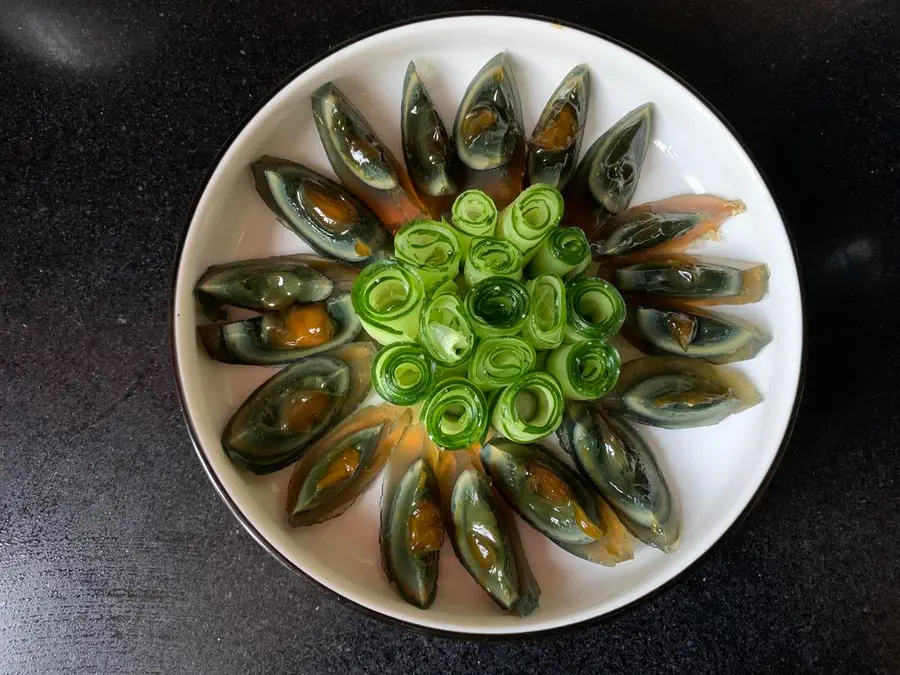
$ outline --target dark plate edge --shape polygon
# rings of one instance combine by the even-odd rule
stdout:
[[[171,272],[168,316],[170,357],[181,412],[197,456],[214,487],[232,514],[256,542],[286,567],[335,596],[343,603],[373,618],[431,636],[469,640],[510,641],[565,635],[606,622],[659,596],[675,587],[701,566],[712,552],[736,532],[759,502],[772,480],[785,454],[797,420],[804,387],[807,365],[807,333],[806,296],[803,284],[796,244],[787,226],[783,211],[767,179],[746,144],[729,122],[706,98],[678,75],[651,57],[617,39],[574,23],[532,13],[483,10],[447,12],[410,18],[376,28],[345,40],[301,66],[283,80],[245,116],[221,147],[196,192],[180,236]],[[279,552],[261,535],[231,500],[199,446],[198,435],[189,416],[175,351],[175,294],[177,275],[187,234],[202,195],[225,153],[254,116],[276,95],[294,79],[317,63],[349,45],[390,29],[424,21],[465,16],[508,16],[552,23],[587,33],[616,45],[642,58],[676,80],[706,106],[728,130],[750,159],[759,174],[777,209],[791,247],[797,272],[800,299],[802,335],[801,358],[796,397],[780,447],[767,473],[745,508],[720,538],[686,568],[665,583],[623,606],[605,614],[561,627],[521,633],[503,633],[491,634],[448,631],[418,625],[375,611],[341,595],[307,575]]]

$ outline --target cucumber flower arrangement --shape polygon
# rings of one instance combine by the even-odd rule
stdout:
[[[562,422],[566,400],[600,399],[616,384],[621,364],[618,352],[606,342],[624,323],[627,307],[612,284],[583,275],[591,260],[591,249],[581,228],[560,227],[564,206],[562,195],[554,186],[537,183],[524,190],[500,212],[486,193],[471,189],[460,194],[442,221],[418,220],[405,225],[396,233],[393,256],[365,266],[352,289],[352,303],[364,329],[383,346],[372,363],[371,378],[374,388],[388,403],[417,407],[431,439],[440,447],[457,450],[483,441],[492,429],[514,442],[527,443],[552,434]]]

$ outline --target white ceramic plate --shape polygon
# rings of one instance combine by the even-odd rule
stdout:
[[[225,151],[198,200],[178,261],[172,320],[175,366],[187,419],[199,455],[219,492],[251,534],[279,559],[342,596],[379,614],[430,629],[479,634],[518,634],[559,628],[609,614],[653,593],[685,571],[731,527],[761,489],[777,459],[795,409],[802,362],[802,310],[794,254],[778,210],[757,169],[723,122],[683,84],[629,49],[587,32],[540,20],[476,14],[398,26],[348,45],[308,67],[263,105]],[[286,525],[283,498],[291,469],[260,478],[237,471],[223,453],[219,438],[227,419],[250,392],[273,373],[273,369],[218,364],[206,357],[195,335],[196,313],[191,288],[210,264],[309,250],[277,222],[255,192],[247,165],[264,154],[286,157],[333,176],[319,141],[310,110],[310,92],[332,79],[361,109],[381,137],[400,158],[399,105],[404,72],[413,58],[446,124],[450,125],[465,88],[478,69],[501,49],[511,54],[522,96],[526,131],[530,132],[548,96],[574,64],[589,63],[594,82],[584,148],[624,113],[649,100],[657,106],[654,136],[634,203],[686,192],[707,192],[744,199],[749,211],[727,222],[720,241],[702,243],[702,252],[769,264],[772,289],[765,300],[755,305],[724,310],[766,324],[775,338],[755,360],[732,366],[746,372],[765,397],[765,402],[714,427],[679,432],[640,428],[655,451],[682,509],[682,546],[670,556],[637,543],[634,560],[609,569],[570,556],[519,521],[527,555],[542,589],[540,609],[524,620],[503,614],[461,568],[447,543],[442,554],[438,595],[432,609],[423,612],[403,602],[382,576],[377,539],[380,478],[345,515],[317,527],[293,529]]]

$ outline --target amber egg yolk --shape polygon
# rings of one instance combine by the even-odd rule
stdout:
[[[558,111],[556,118],[552,120],[550,124],[532,137],[531,144],[545,151],[560,151],[569,148],[575,141],[577,134],[577,118],[573,107],[567,103]]]
[[[361,457],[359,450],[351,446],[341,451],[330,464],[324,474],[317,483],[316,487],[320,490],[330,488],[343,482],[352,476],[359,466]]]
[[[439,550],[443,540],[443,527],[440,513],[438,507],[430,500],[424,500],[418,503],[409,518],[408,525],[408,536],[409,548],[413,555],[420,556]]]
[[[281,426],[284,431],[300,434],[307,433],[313,429],[320,421],[331,405],[331,395],[321,391],[302,391],[297,394],[284,410],[282,415]]]
[[[722,400],[728,396],[728,392],[726,391],[714,388],[696,389],[689,391],[677,391],[662,395],[653,399],[653,405],[657,407],[666,408],[678,407],[687,408],[710,406]]]
[[[494,546],[494,542],[484,535],[478,532],[470,531],[467,535],[467,542],[472,555],[480,566],[484,569],[489,569],[495,566],[497,561]]]
[[[272,331],[269,338],[270,345],[277,349],[309,348],[320,346],[330,341],[336,333],[335,324],[328,312],[325,303],[313,303],[291,307],[284,316],[282,326]]]
[[[547,500],[555,506],[559,507],[571,504],[577,525],[585,534],[594,539],[600,539],[604,536],[603,532],[589,517],[578,503],[572,498],[568,485],[553,472],[540,464],[532,462],[526,467],[527,485],[531,491]]]
[[[462,124],[462,128],[465,144],[470,145],[483,133],[488,130],[496,124],[498,117],[495,111],[485,107],[480,107],[474,109],[465,115]]]
[[[669,333],[676,341],[683,350],[686,350],[693,340],[696,334],[697,327],[694,319],[678,312],[669,312],[666,316],[666,322]]]
[[[344,234],[358,222],[358,214],[352,203],[342,195],[327,191],[326,187],[311,183],[306,183],[303,188],[307,200],[310,204],[312,212],[319,223],[328,230],[337,234]]]

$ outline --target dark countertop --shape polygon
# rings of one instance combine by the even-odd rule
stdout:
[[[694,85],[735,125],[771,181],[798,246],[807,296],[809,349],[806,393],[793,440],[769,491],[749,519],[680,586],[624,616],[570,636],[522,643],[464,642],[423,636],[364,617],[277,563],[243,531],[211,487],[193,451],[176,402],[167,346],[167,302],[171,262],[195,191],[219,146],[263,96],[306,60],[363,31],[424,12],[482,7],[459,2],[339,3],[5,0],[0,15],[0,672],[386,672],[788,672],[895,673],[900,671],[900,398],[900,319],[900,171],[896,153],[900,135],[900,5],[894,0],[747,0],[651,2],[498,3],[500,7],[549,13],[606,32],[655,57]]]

